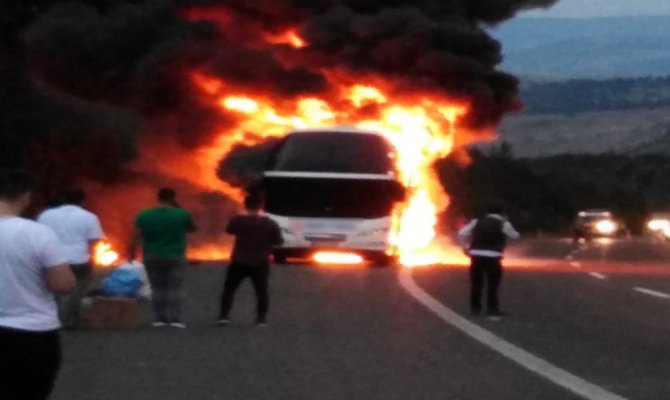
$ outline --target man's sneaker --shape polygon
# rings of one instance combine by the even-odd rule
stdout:
[[[490,320],[498,321],[502,319],[504,317],[508,315],[508,313],[500,311],[489,311],[491,312],[487,312],[487,318]]]
[[[166,327],[168,324],[166,322],[160,321],[155,321],[151,323],[151,326],[157,328],[162,327]]]
[[[256,321],[256,326],[260,328],[267,328],[268,326],[268,324],[266,320],[262,319]]]
[[[168,325],[171,327],[183,329],[187,328],[187,326],[185,323],[181,322],[172,322]]]
[[[226,318],[219,318],[221,319],[217,319],[213,324],[215,326],[225,327],[226,326],[230,323],[230,320]]]

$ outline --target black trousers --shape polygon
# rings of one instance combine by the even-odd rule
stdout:
[[[227,319],[233,304],[235,293],[243,281],[247,278],[251,280],[257,299],[257,322],[264,321],[266,317],[269,307],[269,296],[268,292],[269,272],[269,264],[261,265],[252,265],[237,263],[234,262],[229,265],[221,298],[220,318]]]
[[[54,384],[61,362],[61,349],[59,333],[57,331],[37,332],[26,331],[0,327],[0,400],[46,400],[53,390]]]
[[[499,312],[499,304],[498,293],[503,274],[501,261],[501,257],[488,257],[472,256],[470,270],[471,289],[470,298],[470,307],[473,312],[479,312],[482,307],[482,293],[485,285],[487,296],[487,312]]]

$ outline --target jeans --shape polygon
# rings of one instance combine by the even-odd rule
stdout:
[[[81,301],[85,294],[91,282],[92,268],[90,264],[77,264],[71,265],[71,269],[76,278],[76,285],[72,292],[64,295],[58,296],[59,310],[59,318],[64,328],[71,328],[76,327],[79,321],[79,313]]]
[[[0,400],[46,400],[52,392],[61,362],[61,348],[59,335],[57,331],[36,332],[0,327]]]
[[[149,281],[152,288],[152,304],[156,322],[157,321],[168,323],[171,322],[183,322],[182,308],[184,296],[184,290],[183,286],[186,263],[185,259],[152,258],[148,258],[144,261]]]
[[[470,307],[473,312],[479,312],[481,309],[481,301],[483,288],[486,284],[487,300],[487,311],[490,313],[500,312],[499,307],[498,291],[503,276],[501,261],[501,257],[485,257],[473,256],[471,259],[470,276],[471,282]]]
[[[227,319],[232,307],[235,293],[244,279],[249,278],[251,281],[256,294],[257,300],[256,314],[257,322],[261,322],[265,321],[269,306],[269,296],[268,292],[269,274],[269,264],[261,265],[250,265],[232,262],[228,268],[227,274],[225,279],[223,293],[221,298],[220,319]]]

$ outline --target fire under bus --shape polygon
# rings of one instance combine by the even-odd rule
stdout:
[[[285,243],[274,250],[275,262],[285,262],[287,258],[306,258],[318,263],[333,264],[356,264],[368,261],[377,265],[387,265],[393,262],[395,255],[390,241],[393,213],[398,203],[404,199],[405,189],[398,179],[395,169],[395,149],[382,134],[351,128],[331,128],[329,129],[299,130],[290,133],[275,147],[269,159],[262,185],[265,192],[267,215],[279,224]]]

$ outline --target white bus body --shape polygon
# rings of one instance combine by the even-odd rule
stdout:
[[[322,250],[354,252],[365,258],[382,263],[389,261],[391,217],[394,206],[404,196],[404,189],[395,176],[393,148],[384,137],[376,133],[352,129],[331,129],[292,131],[276,149],[264,174],[263,182],[266,198],[266,214],[281,226],[284,244],[274,252],[276,260],[281,262],[288,257],[308,257],[316,251]]]

